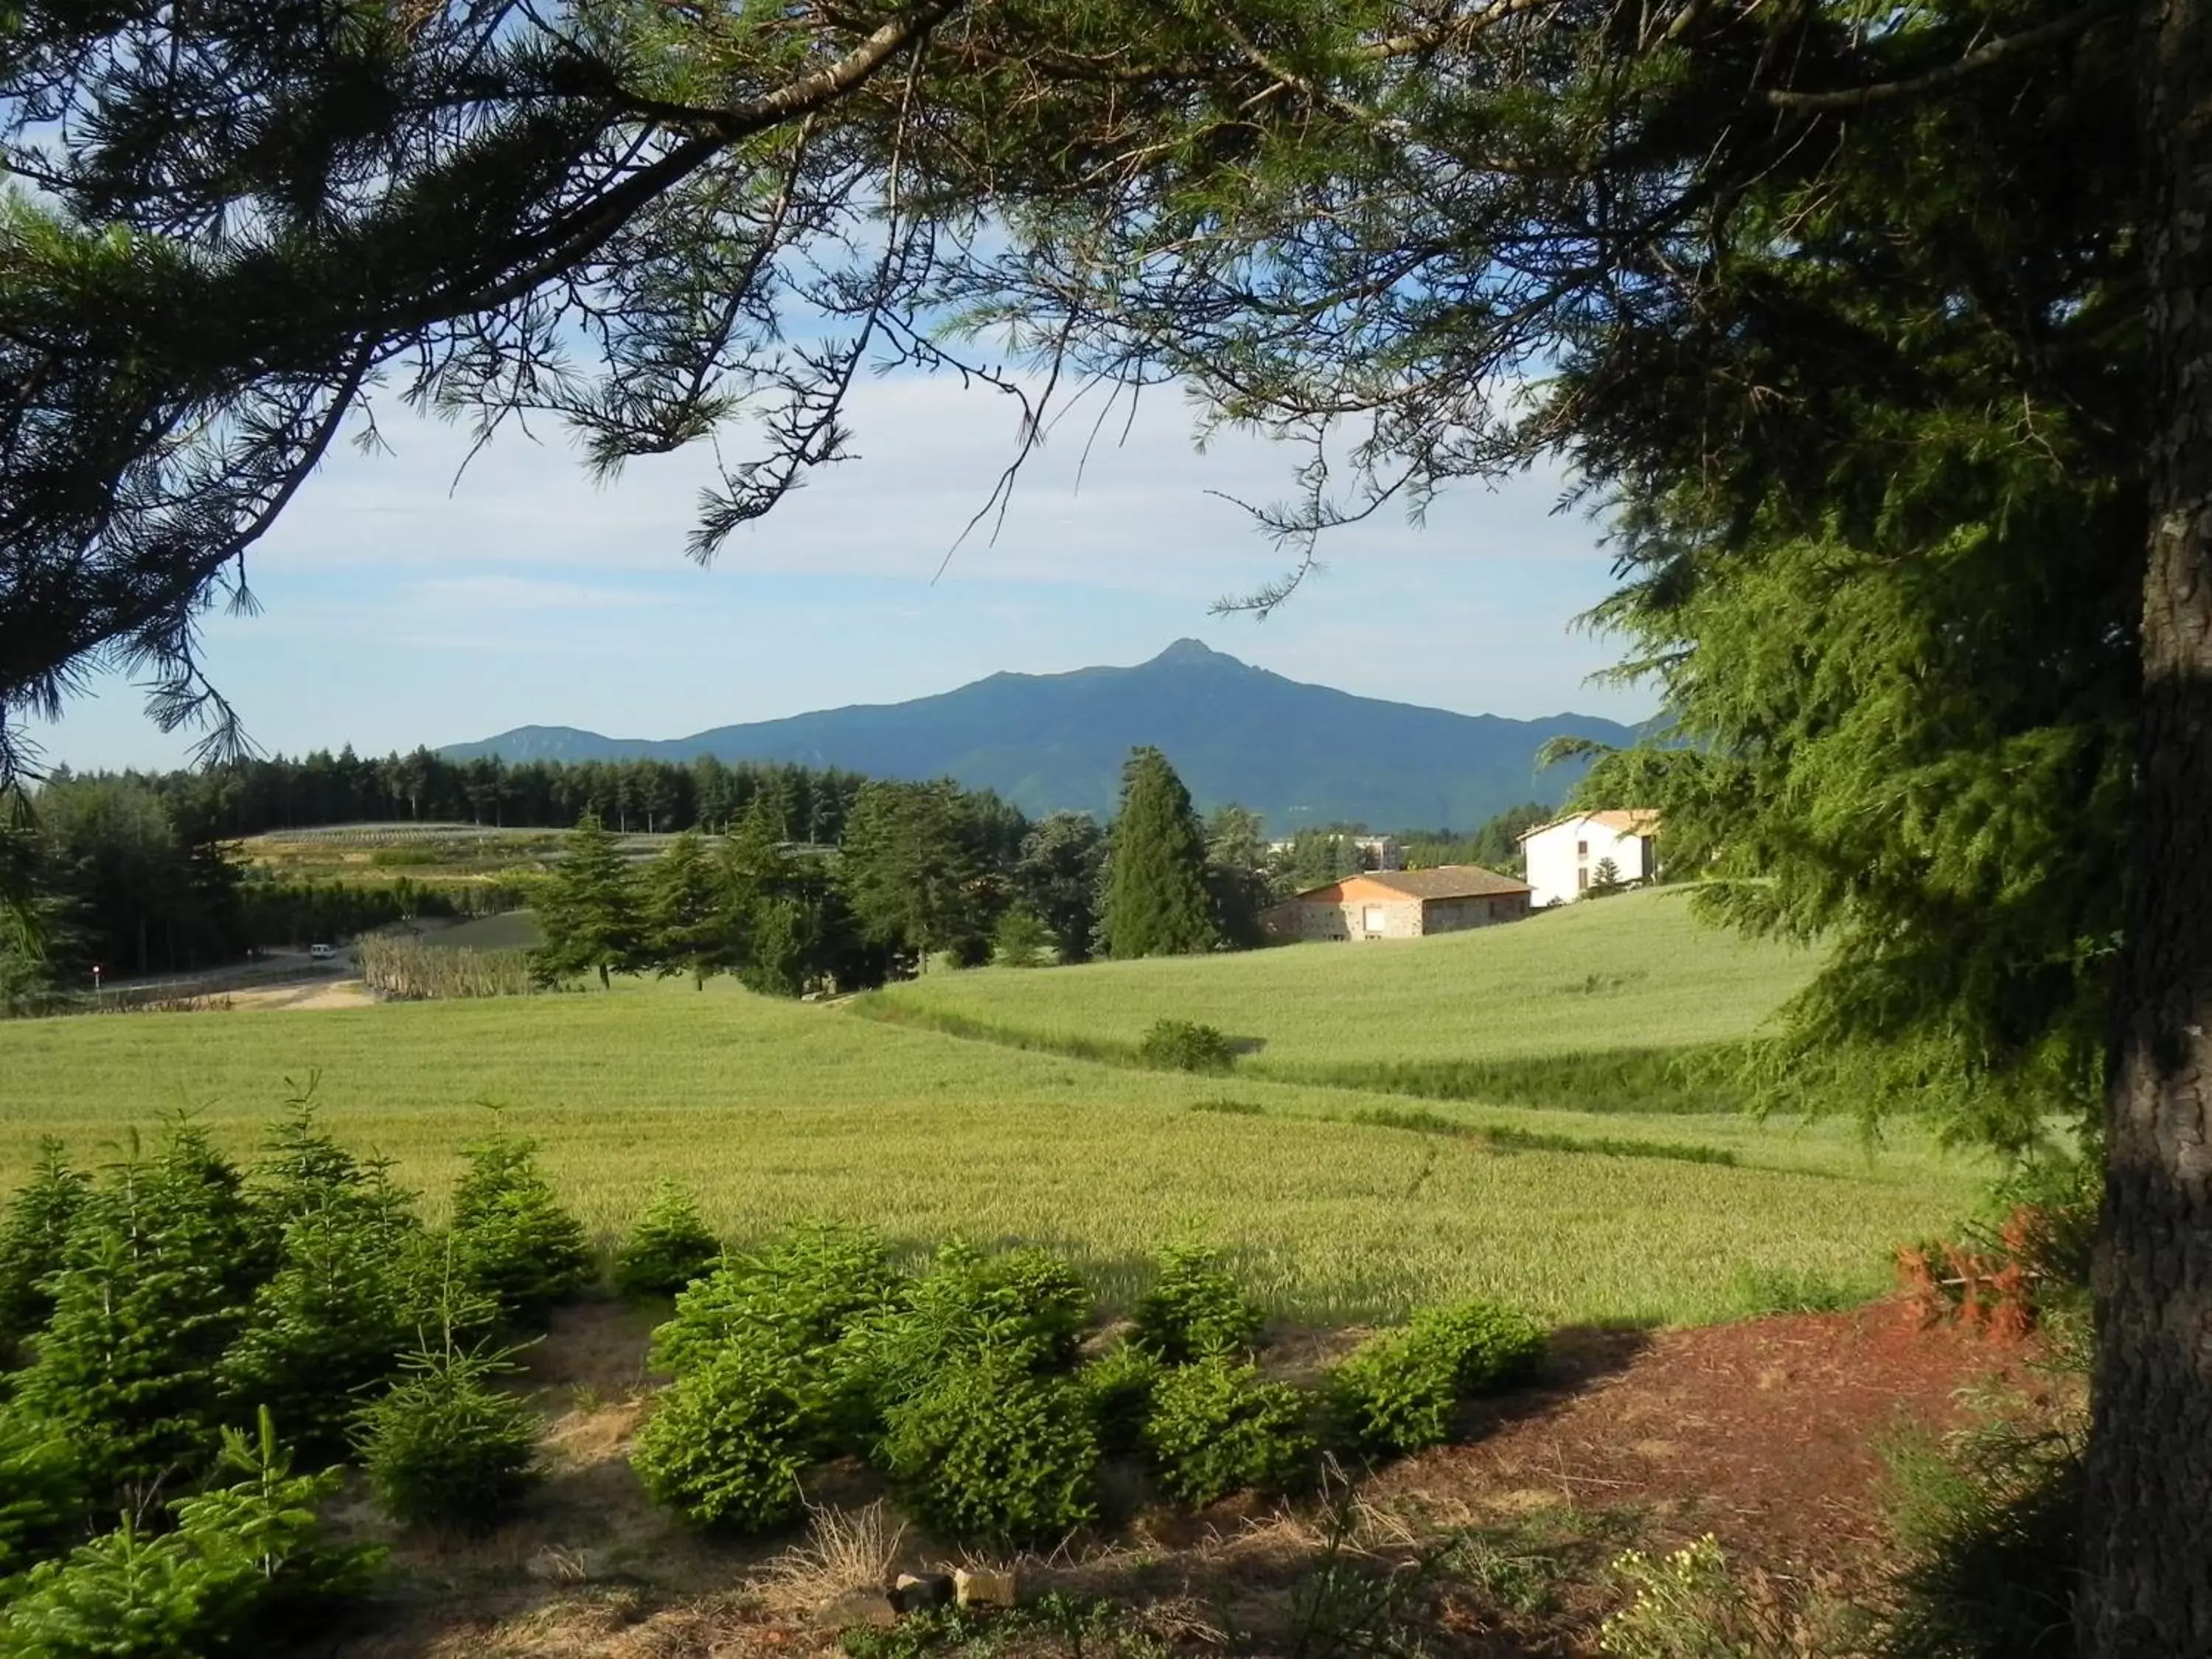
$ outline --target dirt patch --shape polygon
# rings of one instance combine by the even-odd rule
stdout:
[[[1962,1419],[1961,1390],[1994,1383],[2046,1398],[2052,1386],[2026,1352],[1952,1328],[1919,1329],[1894,1303],[1847,1314],[1780,1317],[1695,1330],[1561,1332],[1543,1385],[1468,1413],[1461,1443],[1397,1464],[1358,1489],[1361,1559],[1384,1563],[1455,1534],[1474,1543],[1458,1577],[1425,1616],[1434,1650],[1471,1659],[1575,1659],[1595,1653],[1596,1626],[1616,1597],[1603,1567],[1621,1547],[1668,1548],[1710,1530],[1742,1568],[1844,1588],[1871,1582],[1881,1542],[1879,1439],[1906,1423],[1941,1430]],[[357,1630],[319,1651],[355,1658],[723,1659],[836,1650],[799,1604],[847,1567],[826,1562],[895,1553],[903,1566],[942,1554],[876,1510],[873,1538],[823,1555],[822,1536],[742,1546],[702,1538],[647,1502],[626,1461],[649,1388],[641,1361],[651,1318],[603,1304],[566,1310],[520,1378],[545,1415],[548,1481],[522,1516],[487,1540],[394,1540],[403,1588]],[[1174,1653],[1259,1652],[1328,1550],[1330,1518],[1316,1509],[1231,1503],[1200,1516],[1143,1512],[1113,1540],[1032,1565],[1031,1583],[1108,1596]],[[860,1517],[880,1492],[863,1471],[848,1471],[814,1497]],[[1305,1334],[1283,1358],[1289,1372],[1313,1371],[1349,1339]],[[1023,1654],[1062,1650],[1024,1640]]]
[[[1413,1459],[1382,1474],[1370,1491],[1429,1503],[1526,1511],[1551,1504],[1635,1508],[1648,1516],[1653,1541],[1671,1545],[1711,1531],[1734,1558],[1781,1573],[1862,1575],[1882,1540],[1880,1442],[1907,1425],[1942,1431],[1963,1419],[1962,1392],[1978,1386],[2014,1387],[2031,1400],[2047,1399],[2054,1385],[2024,1348],[1993,1343],[1952,1326],[1923,1329],[1897,1304],[1885,1303],[1848,1313],[1781,1317],[1646,1334],[1571,1334],[1562,1347],[1551,1384],[1472,1417],[1465,1443]]]
[[[364,982],[357,979],[281,985],[228,994],[227,1002],[233,1010],[256,1012],[288,1011],[321,1011],[374,1006],[375,1001]]]

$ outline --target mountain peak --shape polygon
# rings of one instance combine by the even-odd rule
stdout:
[[[1188,666],[1217,665],[1243,665],[1237,659],[1212,649],[1196,638],[1186,637],[1176,641],[1152,659],[1152,666]]]
[[[1565,715],[1536,722],[1466,715],[1352,696],[1246,664],[1194,638],[1179,639],[1143,665],[1098,666],[1060,673],[1001,674],[905,703],[856,706],[713,730],[665,742],[609,738],[558,728],[521,731],[445,751],[455,759],[495,753],[512,762],[696,758],[828,767],[885,779],[952,778],[969,788],[992,788],[1030,816],[1067,808],[1111,817],[1125,759],[1133,745],[1155,745],[1168,755],[1201,811],[1233,800],[1264,815],[1277,836],[1309,823],[1361,821],[1382,827],[1473,825],[1520,801],[1556,802],[1579,769],[1540,772],[1534,758],[1547,738],[1568,734],[1624,744],[1633,735],[1613,722]]]

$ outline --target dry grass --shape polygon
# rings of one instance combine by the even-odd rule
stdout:
[[[754,1574],[747,1588],[769,1611],[793,1616],[810,1615],[842,1594],[857,1589],[888,1585],[908,1531],[880,1498],[856,1509],[810,1505],[806,1536]]]

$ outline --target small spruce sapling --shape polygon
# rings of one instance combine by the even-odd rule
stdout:
[[[675,1295],[713,1270],[723,1253],[720,1243],[706,1224],[693,1196],[673,1182],[664,1181],[658,1186],[632,1232],[616,1255],[613,1268],[614,1288],[619,1295],[629,1297]]]
[[[803,1507],[801,1475],[822,1448],[824,1412],[820,1397],[807,1388],[805,1369],[764,1348],[734,1346],[683,1376],[659,1395],[637,1437],[631,1462],[649,1494],[698,1524],[750,1534],[772,1530],[797,1518]]]
[[[34,1362],[19,1376],[17,1398],[69,1432],[80,1452],[97,1505],[145,1507],[154,1493],[204,1470],[218,1449],[219,1364],[253,1299],[259,1257],[238,1175],[191,1123],[179,1120],[155,1157],[122,1163],[90,1194],[71,1232],[52,1316],[36,1345]]]
[[[1066,1377],[1033,1375],[1003,1352],[987,1351],[937,1371],[926,1388],[890,1407],[877,1456],[908,1510],[924,1524],[946,1538],[1000,1550],[1054,1543],[1097,1517],[1099,1445],[1084,1392]]]
[[[1165,1491],[1184,1502],[1202,1507],[1243,1489],[1270,1493],[1287,1490],[1308,1475],[1316,1445],[1306,1427],[1310,1409],[1306,1396],[1291,1385],[1262,1381],[1255,1366],[1218,1354],[1165,1371],[1155,1384],[1141,1440]]]
[[[523,1325],[541,1325],[553,1304],[577,1295],[592,1279],[592,1261],[581,1224],[560,1205],[536,1158],[534,1141],[500,1134],[466,1148],[468,1165],[454,1192],[451,1234],[456,1266],[465,1285],[495,1299],[508,1319]]]
[[[456,1332],[473,1322],[465,1308],[444,1310],[438,1334],[402,1358],[403,1375],[392,1389],[359,1413],[355,1442],[372,1489],[388,1513],[407,1526],[448,1525],[467,1531],[485,1531],[503,1519],[538,1478],[537,1419],[525,1401],[498,1385],[498,1378],[517,1372],[514,1347],[463,1346]]]
[[[64,1147],[58,1139],[44,1139],[29,1180],[13,1197],[0,1224],[0,1370],[7,1369],[24,1359],[28,1339],[44,1327],[53,1310],[53,1293],[47,1279],[62,1267],[70,1230],[83,1206],[90,1185],[88,1176],[67,1164]]]
[[[1263,1325],[1263,1314],[1212,1251],[1194,1247],[1176,1247],[1164,1252],[1152,1283],[1137,1304],[1133,1340],[1169,1364],[1180,1364],[1213,1354],[1238,1354],[1251,1350]]]

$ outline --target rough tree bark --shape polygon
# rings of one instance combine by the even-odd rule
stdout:
[[[2212,0],[2148,0],[2142,58],[2144,156],[2149,173],[2146,245],[2155,378],[2149,552],[2143,615],[2144,701],[2131,916],[2119,983],[2116,1061],[2106,1104],[2106,1213],[2095,1276],[2098,1318],[2079,1633],[2084,1659],[2167,1659],[2212,1655]]]

